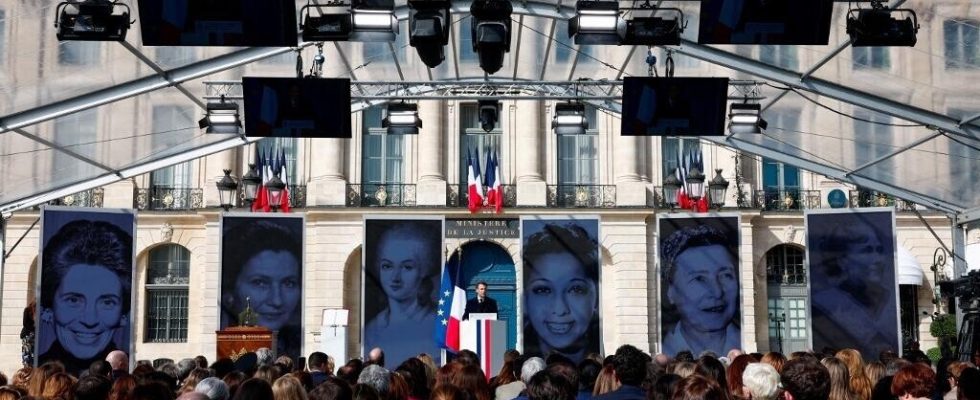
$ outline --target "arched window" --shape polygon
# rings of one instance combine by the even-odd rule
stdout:
[[[790,245],[780,245],[775,247],[766,253],[767,275],[768,284],[785,285],[806,285],[806,272],[804,264],[804,251],[798,248]]]
[[[157,247],[149,252],[146,280],[146,323],[145,342],[186,342],[187,338],[188,312],[188,296],[190,251],[179,245],[170,244]]]

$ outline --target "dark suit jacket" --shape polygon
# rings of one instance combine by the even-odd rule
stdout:
[[[646,394],[642,388],[636,386],[626,385],[622,385],[619,389],[599,396],[593,397],[593,400],[646,400]]]
[[[498,309],[496,301],[489,297],[486,297],[482,303],[478,302],[477,298],[468,299],[466,305],[463,317],[463,320],[467,320],[470,313],[498,313]]]

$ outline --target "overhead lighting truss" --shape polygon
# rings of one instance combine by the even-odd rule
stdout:
[[[60,3],[56,8],[56,17],[55,26],[57,30],[56,36],[59,41],[121,41],[125,39],[127,31],[131,24],[130,17],[130,8],[126,4],[108,0],[69,0]]]

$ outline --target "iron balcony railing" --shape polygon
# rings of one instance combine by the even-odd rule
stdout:
[[[388,184],[347,184],[347,198],[346,203],[348,207],[393,207],[416,206],[416,184],[410,184],[390,183]]]
[[[548,207],[576,208],[612,208],[616,207],[616,185],[593,185],[584,184],[580,185],[547,185],[547,203]]]
[[[95,188],[54,199],[47,202],[47,205],[79,207],[94,207],[99,208],[103,207],[104,195],[104,188]],[[35,206],[35,208],[39,208],[39,206]]]
[[[138,210],[165,211],[190,210],[203,208],[203,189],[199,188],[169,187],[165,186],[153,186],[149,188],[136,188],[134,196],[134,207]]]
[[[307,185],[288,185],[289,203],[290,208],[305,208],[307,205]],[[244,188],[239,184],[238,202],[237,207],[248,207],[249,205],[245,200]]]
[[[447,207],[467,207],[469,203],[469,197],[468,186],[465,184],[447,184]],[[517,207],[517,202],[516,185],[500,185],[503,192],[503,208]]]
[[[786,211],[810,209],[821,207],[820,190],[784,189],[779,190],[771,189],[765,190],[756,190],[754,199],[755,207],[767,211]]]
[[[849,191],[849,204],[851,208],[878,207],[889,207],[894,206],[899,211],[914,211],[916,208],[916,203],[902,199],[883,193],[875,191],[858,189]]]

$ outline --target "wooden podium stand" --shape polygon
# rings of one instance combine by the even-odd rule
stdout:
[[[218,359],[225,358],[236,360],[242,355],[248,352],[253,352],[258,349],[263,347],[271,349],[275,352],[274,344],[276,341],[275,333],[263,327],[253,326],[254,327],[235,326],[237,327],[229,327],[224,330],[216,331],[216,354]]]

